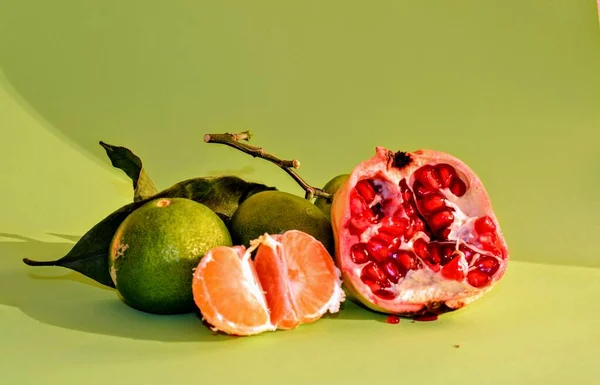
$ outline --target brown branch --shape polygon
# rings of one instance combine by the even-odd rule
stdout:
[[[252,135],[250,131],[246,131],[240,133],[232,134],[228,133],[222,134],[207,134],[203,136],[206,143],[214,143],[223,144],[234,148],[252,156],[264,159],[275,164],[281,168],[295,180],[306,192],[305,198],[310,200],[315,197],[322,197],[329,200],[332,200],[332,195],[318,188],[310,186],[294,171],[300,167],[300,163],[297,159],[289,160],[283,160],[273,155],[268,153],[262,148],[243,143],[242,141],[249,141]]]

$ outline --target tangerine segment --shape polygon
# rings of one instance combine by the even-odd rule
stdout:
[[[275,330],[275,326],[271,324],[269,311],[253,265],[250,259],[250,251],[240,246],[230,247],[220,246],[212,249],[202,258],[194,273],[192,287],[194,300],[205,320],[213,326],[213,330],[220,330],[229,334],[242,335],[249,335]]]
[[[307,323],[315,321],[328,311],[334,313],[339,311],[340,303],[345,299],[341,284],[340,272],[335,266],[332,258],[323,245],[313,237],[301,231],[291,230],[275,238],[282,243],[284,251],[282,255],[287,271],[288,289],[293,300],[293,304],[300,323]]]
[[[271,312],[271,323],[281,329],[292,329],[299,325],[299,321],[293,306],[289,291],[287,287],[286,268],[285,262],[281,256],[283,252],[282,245],[271,236],[266,235],[260,238],[260,242],[254,262],[255,266],[261,285],[265,291],[265,295],[268,306]]]

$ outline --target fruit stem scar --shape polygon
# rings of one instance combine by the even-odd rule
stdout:
[[[204,134],[204,141],[207,143],[214,143],[223,144],[236,149],[252,156],[264,159],[275,164],[281,168],[297,182],[306,192],[305,199],[310,200],[316,197],[322,197],[331,203],[333,195],[328,193],[321,189],[311,186],[302,179],[295,170],[300,167],[300,163],[297,159],[289,160],[283,160],[267,152],[262,148],[247,144],[241,141],[249,141],[251,136],[249,131],[245,131],[237,134],[226,133],[222,134]]]
[[[156,206],[159,207],[166,207],[170,205],[171,203],[172,202],[168,199],[161,199],[157,201]]]
[[[399,151],[395,153],[394,152],[393,157],[392,166],[396,168],[402,169],[408,165],[412,162],[412,159],[408,153],[401,151]]]

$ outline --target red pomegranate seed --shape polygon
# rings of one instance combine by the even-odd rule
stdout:
[[[419,268],[419,262],[418,260],[412,251],[404,250],[399,250],[391,255],[391,259],[395,261],[396,265],[402,269],[407,270],[413,270]]]
[[[451,243],[445,243],[440,245],[440,250],[441,264],[444,265],[450,261],[453,257],[453,256],[455,249],[455,244]]]
[[[486,233],[483,233],[479,235],[479,242],[483,245],[485,250],[491,250],[495,244],[496,242],[496,237],[495,233],[491,233],[490,232]]]
[[[350,234],[358,236],[362,234],[370,225],[369,221],[368,223],[364,218],[359,217],[355,217],[350,219],[347,224]]]
[[[453,179],[456,174],[456,170],[451,165],[443,163],[444,164],[439,164],[435,166],[435,168],[438,173],[440,177],[442,188],[448,188],[452,182]]]
[[[380,269],[384,271],[390,281],[395,284],[398,283],[398,282],[400,278],[400,274],[397,268],[394,263],[390,260],[380,265]]]
[[[441,259],[440,246],[438,243],[434,243],[432,242],[428,244],[428,251],[430,256],[429,259],[430,263],[436,265],[441,263]]]
[[[412,220],[412,226],[415,232],[422,231],[426,230],[425,229],[425,226],[423,221],[419,218],[418,217],[414,217],[410,220]]]
[[[446,206],[445,201],[445,197],[441,194],[435,193],[424,197],[422,201],[420,206],[422,210],[426,213],[430,213],[438,211]]]
[[[362,264],[368,262],[369,260],[369,255],[366,249],[366,244],[364,243],[356,243],[358,244],[354,244],[351,248],[351,259],[354,263],[358,264]]]
[[[373,292],[375,292],[383,289],[383,285],[382,285],[376,281],[369,278],[363,275],[362,277],[361,275],[361,281],[371,288],[369,289]]]
[[[445,210],[434,213],[429,219],[429,223],[433,230],[440,230],[449,226],[454,221],[454,217],[453,213],[449,210]]]
[[[425,314],[423,315],[419,315],[412,318],[416,321],[426,322],[429,321],[434,321],[438,319],[438,316],[435,314]]]
[[[402,198],[404,202],[411,202],[413,199],[413,195],[411,191],[407,187],[402,189]],[[404,180],[403,181],[404,183]]]
[[[371,279],[380,283],[386,281],[387,281],[387,277],[375,263],[371,262],[363,268],[363,272],[365,276]]]
[[[472,269],[474,270],[469,271],[467,275],[467,280],[470,285],[474,287],[479,288],[483,287],[490,283],[491,279],[492,278],[485,273],[477,269]]]
[[[463,244],[460,244],[459,247],[459,251],[463,252],[463,253],[465,256],[466,261],[470,264],[473,258],[473,256],[477,253],[471,249]]]
[[[373,183],[368,180],[360,180],[356,185],[356,190],[360,196],[364,199],[367,204],[369,204],[375,199],[376,195],[375,189],[374,188],[372,184]]]
[[[482,234],[482,233],[493,232],[496,230],[496,227],[492,220],[489,216],[484,216],[477,219],[474,224],[474,229],[475,227],[476,232]]]
[[[459,178],[457,176],[450,185],[449,188],[452,193],[456,196],[458,197],[462,197],[466,192],[467,188],[466,184]]]
[[[380,228],[379,231],[385,233],[395,236],[402,236],[405,232],[408,226],[408,220],[405,218],[390,218],[388,225],[385,225]]]
[[[415,181],[413,185],[413,189],[415,193],[416,196],[421,198],[431,193],[431,191],[420,182],[418,181],[419,180]]]
[[[489,256],[483,256],[478,259],[474,264],[477,268],[479,270],[485,273],[490,276],[494,274],[498,269],[499,267],[499,263],[497,259],[493,257]]]
[[[375,295],[383,299],[390,300],[394,299],[396,296],[392,291],[386,290],[378,290],[374,292]]]
[[[438,231],[438,236],[440,239],[447,240],[451,231],[449,228],[446,228],[439,232]]]
[[[429,253],[427,249],[427,242],[421,238],[418,238],[413,244],[413,249],[416,255],[422,259],[429,257]]]
[[[416,210],[413,204],[409,202],[405,202],[403,205],[403,207],[407,216],[411,217],[415,215],[416,214]]]
[[[400,318],[398,316],[394,315],[390,315],[386,318],[386,322],[392,324],[398,324],[400,322]]]
[[[456,256],[442,268],[441,273],[445,278],[458,281],[462,281],[465,276],[465,272],[463,268],[460,263],[460,257]]]
[[[400,236],[390,234],[380,229],[378,231],[377,237],[383,240],[387,245],[388,254],[389,256],[389,252],[394,251],[400,247],[401,241]]]
[[[366,204],[364,200],[355,192],[357,191],[353,191],[351,194],[351,213],[355,216],[357,215],[364,216],[365,214],[372,215],[368,213],[370,212],[368,204]]]
[[[384,239],[383,239],[378,235],[376,235],[367,242],[366,249],[370,256],[374,259],[379,262],[386,260],[390,251],[388,247],[389,246],[388,242]]]
[[[436,170],[430,165],[426,165],[422,167],[417,171],[417,179],[423,183],[427,187],[431,190],[437,190],[441,188],[441,182],[440,177]]]

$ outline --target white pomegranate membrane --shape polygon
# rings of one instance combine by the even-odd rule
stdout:
[[[484,294],[503,276],[508,260],[508,251],[485,189],[476,174],[461,161],[451,155],[430,150],[420,150],[412,153],[400,152],[394,153],[379,146],[374,157],[362,163],[353,170],[346,184],[335,196],[332,208],[332,219],[336,241],[336,259],[342,271],[345,285],[368,307],[389,313],[408,315],[441,313],[462,307]]]

